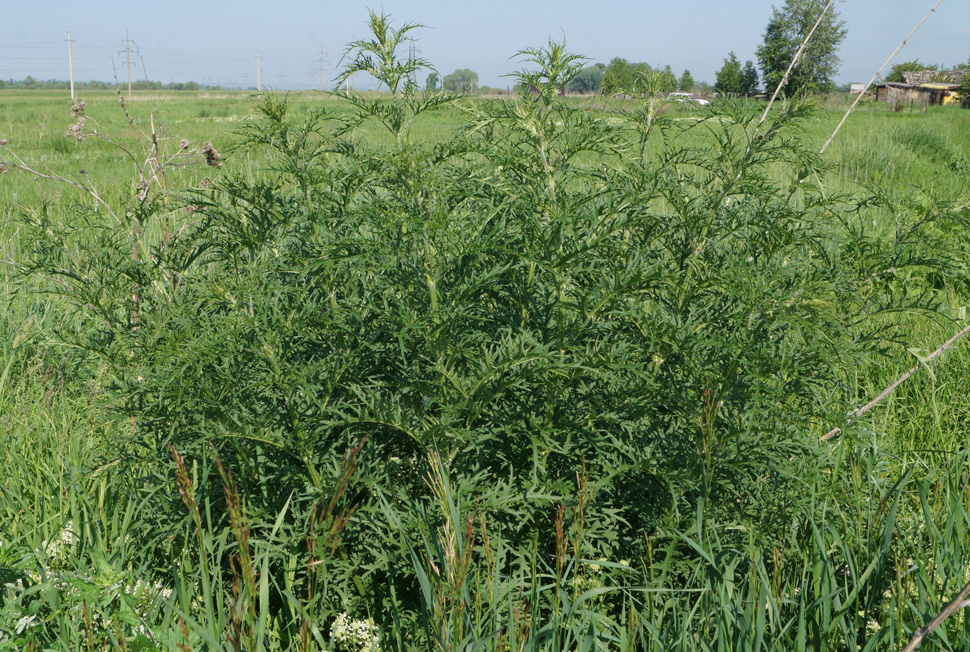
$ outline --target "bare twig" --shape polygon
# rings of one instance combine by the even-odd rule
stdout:
[[[41,178],[48,179],[65,183],[81,190],[89,195],[100,205],[104,207],[119,225],[121,221],[106,201],[104,201],[93,186],[88,186],[77,182],[71,179],[55,174],[46,174],[31,168],[25,164],[21,163],[16,163],[4,162],[3,164],[8,166],[14,169],[18,169]]]
[[[878,71],[874,75],[846,112],[842,119],[826,142],[819,153],[822,154],[832,142],[843,125],[869,88],[882,73],[889,64],[902,49],[906,45],[908,41],[929,17],[936,10],[943,0],[938,0],[935,4],[917,25],[903,40]]]
[[[917,371],[921,365],[916,365],[901,376],[867,404],[853,412],[845,421],[845,425],[852,423],[855,419],[869,411],[887,397],[900,385]],[[970,324],[960,331],[937,349],[925,359],[926,363],[931,362],[947,350],[951,348],[964,336],[970,331]],[[833,437],[841,431],[841,427],[835,427],[821,437],[819,441],[825,441]]]
[[[812,29],[803,41],[778,85],[761,118],[759,125],[765,121],[774,102],[782,89],[788,82],[790,74],[810,40],[826,15],[834,0],[829,0],[820,15]]]
[[[922,643],[923,639],[938,627],[944,620],[957,611],[970,605],[970,603],[967,599],[970,594],[970,583],[967,583],[956,597],[932,620],[925,626],[917,630],[909,643],[901,652],[913,652]]]

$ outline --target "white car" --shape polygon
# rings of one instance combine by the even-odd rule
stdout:
[[[684,102],[689,102],[701,106],[705,106],[709,104],[709,101],[702,98],[696,97],[688,93],[680,92],[675,92],[668,94],[667,101]]]

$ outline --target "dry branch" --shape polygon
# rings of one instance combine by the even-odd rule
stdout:
[[[970,603],[967,599],[970,594],[970,583],[967,583],[956,597],[932,620],[925,626],[917,630],[909,643],[901,652],[912,652],[922,643],[923,639],[938,627],[944,620],[957,611],[970,605]]]
[[[846,418],[845,425],[852,423],[855,419],[869,411],[887,397],[900,385],[917,371],[922,365],[918,364],[910,369],[885,389],[877,396],[868,403],[855,411]],[[926,358],[923,364],[931,362],[944,352],[952,347],[965,335],[970,331],[970,325],[968,325],[935,350],[931,355]],[[833,437],[841,431],[841,427],[835,427],[820,438],[820,441],[825,441]]]
[[[824,153],[848,118],[851,113],[870,87],[895,57],[907,43],[908,41],[936,9],[943,0],[938,0],[935,4],[917,25],[903,40],[878,71],[874,75],[863,90],[860,92],[820,151],[820,154]]]

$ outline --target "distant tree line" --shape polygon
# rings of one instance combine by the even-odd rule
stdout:
[[[632,92],[637,86],[649,82],[653,91],[667,93],[675,91],[694,92],[699,90],[703,93],[710,91],[710,86],[703,82],[697,84],[689,70],[685,70],[678,79],[670,66],[652,66],[646,63],[631,63],[622,58],[613,58],[609,64],[596,63],[583,68],[580,73],[569,81],[565,90],[571,94],[616,94],[624,92]],[[441,78],[437,72],[432,72],[428,75],[425,86],[427,90],[441,90],[469,94],[490,94],[500,90],[479,85],[479,78],[477,73],[469,69],[459,69]]]
[[[0,89],[53,90],[65,90],[70,88],[70,81],[56,80],[39,80],[29,75],[22,80],[0,80]],[[202,86],[196,81],[163,83],[158,81],[134,80],[130,83],[132,90],[187,90],[191,91],[204,89],[223,90],[222,85],[210,85]],[[91,81],[77,81],[73,84],[76,90],[112,90],[120,86],[127,88],[127,83],[120,84],[93,80]]]

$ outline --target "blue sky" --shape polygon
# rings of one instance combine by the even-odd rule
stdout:
[[[293,88],[319,84],[321,47],[325,54],[324,83],[333,78],[346,42],[366,36],[367,6],[391,14],[395,22],[414,21],[429,26],[416,32],[418,52],[444,74],[466,67],[478,72],[481,84],[503,87],[513,82],[503,76],[519,67],[512,55],[521,48],[545,45],[549,38],[566,38],[570,49],[604,64],[615,57],[671,66],[678,75],[688,68],[696,80],[714,82],[714,74],[730,51],[753,61],[773,5],[780,6],[784,0],[728,2],[722,0],[589,2],[561,0],[557,3],[528,0],[492,0],[478,4],[436,0],[386,0],[368,3],[315,1],[221,2],[173,0],[164,4],[126,0],[100,0],[87,4],[59,0],[5,1],[0,24],[0,78],[67,79],[67,30],[74,40],[75,80],[80,80],[126,78],[124,43],[126,28],[143,61],[131,74],[165,82],[194,80],[211,84],[256,85],[256,52],[260,51],[263,86]],[[867,81],[937,0],[839,0],[835,5],[849,32],[840,52],[843,63],[837,82]],[[970,59],[970,1],[945,0],[896,59],[953,65]],[[360,80],[357,87],[368,89],[370,81]]]

